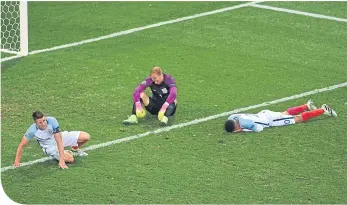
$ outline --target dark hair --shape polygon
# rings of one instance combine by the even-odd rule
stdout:
[[[225,123],[225,129],[227,132],[231,132],[235,131],[235,121],[233,120],[227,120]]]
[[[34,121],[38,119],[40,119],[46,115],[40,111],[36,111],[32,113],[32,117]]]

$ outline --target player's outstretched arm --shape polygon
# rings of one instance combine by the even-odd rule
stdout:
[[[65,165],[64,152],[64,147],[62,139],[61,134],[62,133],[58,132],[54,134],[55,139],[57,143],[58,150],[60,158],[59,159],[59,167],[63,169],[64,169],[68,168],[66,164]]]
[[[20,165],[20,161],[25,145],[26,147],[29,143],[29,140],[24,136],[23,136],[21,141],[17,148],[15,160],[13,165],[16,167],[19,167]]]

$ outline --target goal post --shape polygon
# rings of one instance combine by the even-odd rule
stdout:
[[[1,62],[28,55],[28,16],[27,1],[1,1],[1,49],[0,51],[5,54],[1,54]]]

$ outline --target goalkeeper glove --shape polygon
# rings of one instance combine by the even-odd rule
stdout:
[[[163,118],[167,108],[169,105],[166,101],[162,106],[158,114],[158,119],[161,121]]]
[[[136,115],[138,118],[142,118],[145,117],[145,113],[146,115],[145,111],[142,106],[140,102],[136,102],[135,104],[136,110]]]

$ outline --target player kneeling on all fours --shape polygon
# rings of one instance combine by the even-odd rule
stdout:
[[[59,167],[63,169],[68,168],[65,162],[74,162],[74,156],[84,156],[89,155],[78,148],[86,143],[90,139],[90,135],[88,133],[80,131],[65,131],[61,132],[58,122],[54,117],[46,117],[43,113],[39,111],[35,111],[32,115],[34,122],[27,130],[20,143],[17,149],[14,165],[16,167],[20,167],[20,160],[25,146],[28,145],[30,139],[35,138],[38,142],[44,153],[48,156],[52,156],[59,161]],[[64,147],[71,147],[72,151],[68,150],[64,150]]]
[[[264,128],[278,126],[282,126],[294,124],[303,122],[323,114],[330,116],[337,117],[336,112],[327,105],[323,104],[321,108],[316,108],[310,99],[306,104],[290,108],[289,108],[284,112],[275,112],[268,110],[263,110],[256,114],[235,114],[231,115],[225,123],[225,130],[228,132],[239,132],[246,131],[261,132]]]
[[[147,111],[154,115],[158,115],[158,118],[162,125],[167,125],[168,121],[168,117],[174,115],[176,111],[177,103],[176,97],[177,95],[177,89],[176,84],[173,78],[169,75],[164,73],[160,67],[154,67],[151,72],[150,76],[145,79],[133,92],[133,99],[134,103],[133,106],[132,115],[128,119],[123,121],[123,123],[128,125],[138,123],[138,118],[145,118],[146,113],[142,106],[143,104]],[[152,96],[148,97],[144,91],[149,86],[152,92]]]

